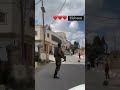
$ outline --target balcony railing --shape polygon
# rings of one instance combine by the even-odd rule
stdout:
[[[63,42],[57,37],[53,35],[52,35],[51,39],[56,42],[61,43]]]

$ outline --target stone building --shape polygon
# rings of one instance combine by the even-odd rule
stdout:
[[[49,26],[45,26],[45,49],[47,54],[49,55],[50,54],[54,54],[54,50],[56,46],[57,48],[58,43],[62,43],[62,50],[65,51],[65,49],[69,49],[70,47],[70,43],[71,42],[67,41],[66,34],[63,32],[54,32]],[[43,36],[44,38],[43,33],[42,25],[37,25],[39,26],[35,26],[35,51],[38,52],[39,52],[39,57],[43,51]]]
[[[45,48],[46,54],[49,54],[47,55],[55,53],[54,52],[55,47],[57,47],[58,43],[62,43],[62,41],[60,37],[54,32],[53,31],[48,29],[46,25],[45,34]],[[35,26],[35,51],[38,52],[39,52],[39,57],[40,55],[43,51],[43,39],[44,35],[43,32],[42,25],[37,25],[39,26]]]
[[[10,62],[9,63],[9,67],[12,68],[11,74],[10,75],[14,77],[17,81],[24,80],[29,82],[30,78],[33,78],[34,70],[34,45],[35,40],[34,37],[34,17],[35,17],[34,15],[35,11],[34,6],[34,0],[22,0],[22,5],[23,9],[21,10],[20,4],[20,0],[1,0],[0,3],[1,3],[0,6],[0,50],[4,50],[2,51],[5,53],[0,52],[0,57],[2,61]],[[25,14],[22,17],[21,13]],[[18,73],[21,72],[21,75]],[[4,54],[4,57],[2,57],[3,55]],[[22,54],[23,52],[24,56]],[[28,78],[27,80],[25,79]],[[23,24],[23,28],[22,26]],[[23,48],[22,46],[23,44]]]
[[[62,49],[63,47],[64,51],[70,49],[70,44],[71,44],[69,40],[68,42],[65,32],[56,32],[58,35],[62,40]]]

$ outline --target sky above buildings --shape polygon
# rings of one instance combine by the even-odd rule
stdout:
[[[115,0],[117,1],[111,0],[88,0],[84,1],[86,2],[86,7],[85,5],[86,11],[86,32],[89,32],[87,33],[86,34],[87,41],[89,41],[89,43],[92,43],[94,36],[98,35],[100,36],[104,36],[107,43],[110,49],[115,47],[115,42],[114,44],[115,39],[117,40],[116,43],[117,41],[116,45],[119,45],[120,41],[118,40],[120,37],[118,37],[119,35],[120,36],[120,10],[119,6],[120,0]],[[116,36],[117,36],[117,38],[115,38]],[[120,49],[119,46],[118,48]]]
[[[44,2],[44,6],[46,11],[45,16],[45,24],[47,24],[51,26],[53,30],[53,31],[58,32],[65,32],[68,39],[70,41],[73,43],[75,41],[79,41],[81,46],[85,46],[85,22],[83,21],[72,21],[62,20],[58,20],[54,21],[53,17],[54,15],[58,15],[59,10],[60,11],[59,15],[74,16],[78,16],[85,15],[85,0],[66,0],[66,3],[65,0],[43,0]],[[39,0],[35,0],[36,4],[38,5],[35,6],[35,24],[37,25],[41,25],[42,23],[42,17],[41,6],[41,2],[39,3],[37,4],[37,2],[39,2]],[[65,3],[62,9],[61,8],[63,4],[64,3],[65,1]],[[54,22],[54,23],[51,22],[55,21]],[[61,12],[60,10],[61,9]]]

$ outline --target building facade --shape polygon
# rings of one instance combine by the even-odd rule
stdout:
[[[31,74],[30,73],[34,72],[34,44],[35,40],[34,35],[35,35],[34,26],[34,15],[35,11],[34,6],[34,0],[23,0],[22,3],[23,4],[20,4],[20,0],[1,0],[0,2],[4,4],[0,4],[0,29],[1,27],[0,34],[0,49],[5,51],[4,52],[4,58],[3,56],[2,58],[3,54],[1,51],[0,53],[0,57],[2,61],[10,62],[9,63],[9,65],[12,69],[13,67],[13,73],[19,73],[18,69],[22,68],[21,71],[24,71],[25,69],[25,73],[23,73],[23,77],[28,76],[28,78]],[[15,76],[18,74],[12,75],[17,79],[21,77],[22,77],[22,72],[20,77]],[[19,6],[22,5],[23,9]],[[24,53],[24,58],[22,54],[22,53]],[[20,14],[23,13],[24,15]],[[30,8],[31,10],[31,11],[29,10]],[[27,66],[27,70],[26,68]],[[31,72],[28,72],[29,71]]]
[[[57,34],[59,33],[54,32],[48,28],[47,27],[46,25],[45,36],[45,49],[48,55],[49,54],[54,54],[54,50],[56,46],[57,48],[58,43],[62,43],[62,48],[64,52],[64,50],[65,40],[67,39],[64,39]],[[35,51],[38,52],[42,53],[43,51],[43,36],[44,38],[43,33],[42,25],[40,26],[36,26],[35,29],[36,34],[35,35]]]
[[[65,52],[65,50],[69,50],[70,48],[70,46],[71,44],[69,40],[68,42],[65,32],[56,32],[58,35],[62,40],[62,48],[63,46]]]

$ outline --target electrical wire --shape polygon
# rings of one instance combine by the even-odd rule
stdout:
[[[66,2],[66,0],[64,2],[57,15],[59,15],[63,8]]]
[[[34,4],[37,5],[42,1],[40,0],[36,3]]]
[[[106,19],[113,19],[111,20],[115,19],[113,20],[118,20],[118,18],[109,17],[103,16],[91,15],[85,14],[91,17],[96,17]]]
[[[110,10],[112,11],[114,9],[118,11],[119,9],[120,11],[120,8],[116,8],[110,7],[106,7],[102,8],[99,9],[103,10],[107,10],[105,11]]]
[[[99,18],[97,23],[96,21],[95,24],[113,24],[120,23],[120,20],[117,18],[109,17],[99,16],[91,15],[91,17],[95,17]],[[116,21],[113,22],[114,19]],[[90,15],[89,14],[89,16],[90,16]],[[86,20],[87,20],[87,19],[86,18]],[[113,21],[111,21],[111,20],[112,20]],[[100,22],[99,23],[99,21],[100,21]],[[101,21],[102,21],[102,22],[101,23]]]
[[[66,2],[66,0],[65,0],[59,11],[57,15],[59,15],[63,8]],[[52,25],[55,21],[55,20],[51,23]]]
[[[114,21],[109,22],[109,20],[104,20],[100,19],[100,20],[95,22],[95,24],[119,24],[120,22],[120,21],[116,21],[112,22]]]

